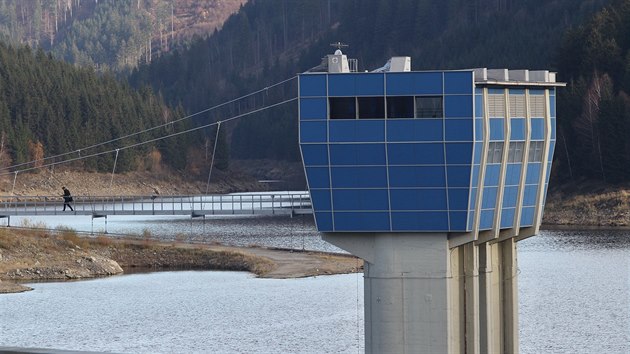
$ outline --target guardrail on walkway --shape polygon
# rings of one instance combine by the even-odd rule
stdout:
[[[252,193],[217,195],[169,196],[73,196],[74,201],[70,203],[74,211],[67,209],[63,212],[63,198],[59,196],[0,196],[0,217],[42,215],[90,215],[94,217],[99,217],[111,215],[189,215],[193,217],[212,215],[247,214],[284,214],[291,215],[312,213],[310,196],[308,192],[285,192],[281,193]]]

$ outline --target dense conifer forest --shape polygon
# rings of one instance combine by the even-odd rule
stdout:
[[[182,109],[174,111],[169,108],[148,88],[136,90],[108,75],[97,75],[92,68],[80,68],[54,59],[41,49],[34,52],[28,47],[16,48],[0,43],[0,167],[5,168],[12,165],[33,161],[33,163],[21,166],[18,170],[58,161],[97,153],[127,146],[183,128],[185,121],[110,144],[90,149],[82,149],[93,145],[123,137],[132,133],[173,121],[183,116]],[[177,137],[132,149],[125,149],[120,152],[116,167],[117,171],[141,170],[159,168],[162,164],[180,169],[186,167],[185,148],[195,141],[194,136]],[[99,171],[111,171],[115,160],[115,153],[109,153],[76,162],[76,167]],[[45,158],[74,151],[75,153],[58,158],[44,161]]]

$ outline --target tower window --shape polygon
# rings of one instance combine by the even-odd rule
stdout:
[[[359,97],[357,98],[359,110],[359,119],[385,119],[385,110],[384,97],[380,97]]]
[[[416,110],[416,118],[443,118],[443,102],[442,96],[415,96]]]
[[[329,97],[329,115],[330,119],[356,119],[356,101],[355,97]]]

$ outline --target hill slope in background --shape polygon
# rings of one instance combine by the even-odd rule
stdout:
[[[350,57],[359,59],[359,70],[379,68],[391,55],[411,55],[413,70],[481,67],[520,68],[551,68],[554,53],[566,29],[577,25],[610,1],[604,0],[580,1],[578,7],[573,0],[485,1],[452,0],[439,2],[427,0],[357,0],[335,1],[306,0],[302,1],[250,1],[236,14],[228,19],[221,30],[206,39],[192,43],[190,47],[160,58],[135,70],[129,80],[136,88],[149,84],[170,103],[181,103],[191,113],[291,77],[319,64],[322,56],[331,52],[330,43],[341,41],[351,45],[345,51]],[[241,121],[233,129],[231,145],[233,155],[238,158],[298,159],[296,106],[289,106],[255,118]],[[295,86],[288,86],[282,94],[286,99],[295,95]],[[241,111],[258,107],[255,103],[238,105]]]
[[[147,62],[163,53],[187,43],[195,36],[205,37],[220,27],[223,22],[247,0],[54,0],[5,0],[0,3],[0,35],[10,42],[28,45],[35,48],[40,47],[69,62],[85,66],[93,66],[99,70],[109,70],[120,71],[135,67],[139,61]]]

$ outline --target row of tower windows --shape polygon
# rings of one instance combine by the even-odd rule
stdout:
[[[487,159],[487,163],[501,163],[503,155],[504,142],[490,142],[488,146]],[[508,163],[523,163],[523,155],[525,144],[524,142],[509,142]],[[529,145],[529,149],[528,162],[541,162],[543,157],[544,141],[531,141]]]
[[[444,118],[443,105],[443,96],[405,96],[385,97],[380,96],[376,97],[329,97],[329,119],[372,119],[395,118]]]

